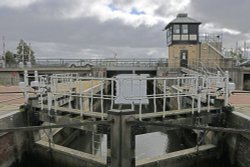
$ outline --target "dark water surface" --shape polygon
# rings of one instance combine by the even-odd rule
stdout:
[[[180,137],[174,131],[170,131],[166,133],[167,134],[161,132],[157,132],[140,135],[136,135],[136,159],[138,160],[146,158],[154,157],[178,150],[185,149],[185,147]],[[84,150],[87,152],[91,153],[91,134],[87,135],[85,134],[76,138],[68,147],[78,150]],[[13,167],[44,167],[44,165],[39,165],[42,163],[40,163],[32,158],[33,155],[28,155],[27,153],[25,160],[21,162],[16,163]],[[211,167],[209,166],[218,167],[230,167],[226,164],[226,160],[220,159],[222,160],[216,160],[216,159],[209,162],[201,164],[197,161],[197,164],[193,167]],[[102,156],[105,160],[107,146],[106,145],[107,139],[106,135],[101,136],[101,141],[99,147],[100,148],[101,146],[101,151],[95,153],[99,156]],[[57,167],[55,163],[47,162],[47,163],[46,167]],[[65,167],[61,165],[60,165],[60,167]],[[39,160],[43,161],[42,159]],[[88,140],[90,141],[85,141]],[[38,158],[40,157],[35,157]]]

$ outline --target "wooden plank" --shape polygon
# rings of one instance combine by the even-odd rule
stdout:
[[[165,111],[165,115],[166,117],[171,116],[179,115],[184,114],[188,114],[192,113],[192,109],[190,108],[188,109],[175,110]],[[161,112],[163,111],[159,112],[153,113],[155,112],[150,113],[146,113],[142,114],[141,118],[143,119],[148,118],[161,117],[163,116],[163,112]],[[212,106],[211,105],[210,110],[217,110],[220,108],[217,108]],[[202,106],[201,111],[207,111],[207,107],[203,107]],[[196,107],[194,110],[195,112],[199,110]],[[139,114],[138,115],[137,113],[136,118],[139,118]]]
[[[53,106],[50,108],[55,110],[56,109],[58,111],[66,112],[74,114],[80,114],[81,112],[81,110],[77,109],[71,109],[64,107],[55,107]],[[93,112],[87,111],[89,112],[83,112],[83,115],[86,116],[98,118],[107,118],[107,114],[105,113]],[[44,110],[45,109],[48,109],[48,105],[43,105]],[[36,105],[32,107],[41,108],[41,106],[40,105]]]
[[[190,108],[188,109],[174,110],[166,111],[165,114],[166,117],[171,116],[179,115],[184,114],[190,114],[192,113],[192,109]],[[107,118],[107,113],[92,112],[88,111],[89,112],[83,112],[83,115],[86,116],[98,118]],[[159,112],[153,113],[155,112],[149,113],[145,113],[141,115],[141,118],[145,119],[146,118],[151,118],[162,117],[163,115],[163,111]],[[61,111],[76,114],[80,114],[81,110],[77,109],[71,109],[64,107],[56,107],[57,112],[58,111]],[[212,106],[211,105],[210,110],[218,110],[221,108],[217,108]],[[207,111],[207,107],[203,107],[202,106],[201,111],[205,112]],[[44,109],[48,109],[48,107],[47,105],[43,105]],[[40,108],[41,108],[40,104],[33,107]],[[135,117],[138,118],[139,118],[139,114],[135,114]],[[52,106],[51,109],[55,109],[56,108]],[[195,108],[194,111],[197,111],[197,108]]]

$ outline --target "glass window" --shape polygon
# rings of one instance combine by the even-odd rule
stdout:
[[[173,40],[180,40],[180,35],[173,35]]]
[[[189,39],[195,41],[197,40],[197,35],[189,35]]]
[[[167,36],[167,44],[170,44],[172,40],[172,27],[168,28],[170,29],[167,29],[166,38]]]
[[[188,35],[181,35],[181,40],[185,40],[183,41],[188,40]]]
[[[170,32],[168,28],[167,31],[167,36],[170,36]]]
[[[174,34],[180,34],[180,25],[176,24],[174,26]]]
[[[198,32],[198,25],[194,24],[190,24],[192,25],[189,25],[189,33],[192,34],[197,34]]]
[[[183,24],[182,27],[182,34],[187,34],[188,32],[188,25],[187,24]]]

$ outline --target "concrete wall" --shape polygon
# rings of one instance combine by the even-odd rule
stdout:
[[[195,45],[183,44],[171,45],[168,49],[168,53],[169,57],[168,66],[171,68],[176,68],[180,67],[180,51],[183,50],[187,50],[188,52],[188,66],[195,69],[199,67],[201,62],[208,67],[214,68],[217,65],[221,67],[221,68],[230,67],[234,64],[232,59],[224,59],[224,58],[220,53],[220,52],[210,45],[206,43],[202,43],[200,44]]]
[[[238,167],[249,167],[250,161],[250,135],[236,135],[230,134],[226,139],[226,146],[228,154],[228,158],[229,158],[231,164],[235,164]],[[244,116],[244,115],[237,112],[232,112],[234,113],[228,114],[227,119],[227,123],[228,127],[239,128],[246,129],[250,129],[250,117]]]
[[[100,158],[94,156],[90,154],[79,151],[69,148],[61,146],[56,144],[52,144],[51,149],[51,153],[49,150],[49,143],[41,140],[37,142],[33,153],[33,158],[39,165],[40,166],[53,166],[57,167],[61,166],[68,167],[102,167],[106,166],[104,160]]]
[[[208,167],[215,166],[216,164],[216,158],[215,160],[216,154],[216,147],[212,145],[204,145],[199,147],[199,154],[196,149],[197,148],[191,148],[183,150],[170,153],[156,157],[152,158],[148,158],[141,160],[137,161],[136,164],[137,167],[168,167],[166,166],[175,167],[192,167],[197,166]]]
[[[169,58],[168,59],[168,67],[172,68],[176,68],[180,67],[180,51],[183,50],[187,50],[188,52],[188,62],[192,62],[193,60],[198,58],[200,53],[199,51],[200,45],[191,45],[183,44],[179,44],[177,45],[171,45],[168,49],[168,54]]]
[[[229,78],[233,80],[231,81],[234,82],[237,90],[242,90],[243,88],[243,78],[244,72],[242,68],[226,68],[222,70],[227,71],[229,71]]]
[[[0,167],[8,167],[15,163],[15,164],[19,164],[21,162],[23,154],[27,149],[27,137],[25,132],[14,132],[12,133],[1,133],[0,136]],[[24,112],[23,112],[15,111],[17,112],[8,113],[8,115],[1,115],[0,118],[0,127],[3,128],[8,128],[18,126],[24,126]]]

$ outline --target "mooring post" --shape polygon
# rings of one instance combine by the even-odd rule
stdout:
[[[128,120],[133,119],[132,113],[133,115],[134,113],[133,111],[123,110],[113,110],[108,112],[109,121],[110,120],[112,120],[110,135],[108,135],[108,149],[107,162],[107,166],[112,167],[135,167],[135,136],[132,132],[132,127],[127,122]]]

